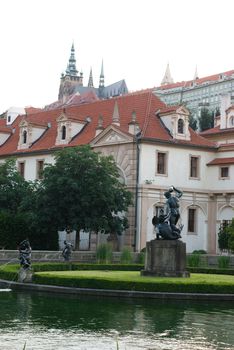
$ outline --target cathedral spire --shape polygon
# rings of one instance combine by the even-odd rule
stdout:
[[[92,67],[90,69],[90,74],[89,76],[88,87],[92,88],[90,87],[94,87],[93,82]]]
[[[195,72],[193,80],[195,80],[199,79],[197,70],[197,66],[196,64]]]
[[[101,71],[99,83],[99,87],[104,87],[104,70],[103,65],[103,61],[102,59]]]
[[[171,75],[169,66],[169,62],[167,65],[165,74],[161,83],[161,85],[165,85],[174,83],[174,82]]]
[[[75,51],[74,47],[74,43],[72,43],[71,52],[67,68],[66,73],[68,72],[73,76],[77,76],[78,70],[77,72],[76,66]]]

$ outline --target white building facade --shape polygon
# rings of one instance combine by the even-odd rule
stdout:
[[[200,135],[188,127],[189,112],[184,106],[168,107],[149,90],[116,98],[68,108],[43,111],[30,115],[18,116],[12,124],[6,126],[6,121],[0,120],[0,163],[12,156],[16,157],[19,171],[26,180],[40,179],[41,173],[46,163],[53,163],[55,152],[65,147],[71,147],[84,144],[90,144],[94,150],[100,151],[105,155],[112,155],[118,167],[121,180],[133,194],[134,204],[128,210],[129,229],[120,237],[111,232],[106,236],[113,245],[115,250],[120,250],[124,245],[136,251],[140,251],[148,241],[155,238],[155,233],[152,218],[165,203],[164,193],[172,184],[184,192],[180,202],[181,220],[183,225],[182,240],[186,243],[188,252],[201,249],[211,253],[218,252],[217,238],[220,225],[224,220],[231,220],[234,215],[234,126],[223,121],[226,117],[230,121],[234,111],[231,105],[225,112],[215,128]],[[103,235],[83,235],[84,239],[90,242],[82,243],[78,249],[94,249],[96,243],[103,241]],[[60,239],[64,239],[65,235],[62,231]]]

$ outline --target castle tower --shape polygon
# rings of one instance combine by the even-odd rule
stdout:
[[[70,56],[65,73],[62,73],[61,76],[60,81],[60,85],[58,99],[63,101],[64,102],[66,101],[69,96],[75,92],[75,89],[77,85],[79,85],[83,86],[83,74],[78,75],[79,72],[76,68],[76,62],[74,44],[72,44]]]

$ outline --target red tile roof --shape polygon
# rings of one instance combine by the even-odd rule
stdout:
[[[206,164],[209,166],[214,165],[223,165],[234,164],[234,157],[231,157],[227,158],[216,158],[210,162]]]
[[[106,100],[102,100],[77,106],[69,106],[64,109],[63,108],[43,111],[25,116],[18,116],[12,125],[15,131],[4,144],[0,148],[0,156],[5,156],[10,154],[25,153],[35,151],[35,152],[54,149],[61,147],[80,145],[89,143],[94,139],[100,114],[103,119],[103,127],[105,128],[112,123],[112,117],[115,103],[117,102],[120,119],[120,129],[124,132],[128,133],[130,123],[132,119],[132,112],[135,111],[136,115],[136,119],[142,132],[142,137],[145,138],[178,144],[187,145],[192,145],[200,147],[215,147],[214,143],[202,137],[190,129],[191,141],[186,141],[174,140],[168,131],[164,126],[159,117],[155,115],[156,111],[165,109],[166,105],[158,98],[154,95],[151,89]],[[63,112],[70,118],[87,124],[82,130],[68,145],[56,146],[57,128],[57,119]],[[19,138],[19,124],[24,117],[32,124],[48,125],[48,127],[41,137],[28,149],[17,150]],[[91,121],[87,123],[87,116]]]
[[[11,133],[12,131],[12,127],[10,126],[6,126],[6,119],[0,119],[0,132],[5,133]]]
[[[234,75],[234,70],[230,70],[225,72],[216,74],[193,80],[178,82],[171,84],[164,85],[157,88],[158,89],[164,90],[182,87],[190,87],[194,83],[197,85],[201,85],[207,82],[212,82],[219,81],[220,79],[220,75],[228,77]]]
[[[42,109],[41,108],[37,108],[30,106],[26,107],[25,108],[26,114],[31,114],[36,113],[42,111]]]
[[[66,102],[58,101],[54,102],[49,105],[45,106],[45,110],[49,110],[54,109],[71,106],[76,106],[87,103],[91,103],[99,100],[99,99],[95,93],[93,92],[95,91],[89,91],[85,93],[84,93],[81,95],[80,95],[76,93],[70,96],[69,97]]]
[[[204,131],[199,133],[201,134],[200,135],[204,137],[211,135],[220,134],[232,133],[234,132],[234,128],[228,128],[222,129],[221,130],[220,125],[219,125],[215,127]]]

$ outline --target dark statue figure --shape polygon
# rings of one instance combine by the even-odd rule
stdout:
[[[21,267],[26,270],[26,269],[30,269],[31,265],[31,253],[32,251],[29,240],[28,239],[24,239],[19,245],[19,258]]]
[[[73,246],[69,241],[68,243],[65,239],[64,244],[65,246],[62,252],[62,255],[64,259],[64,261],[69,261],[71,257],[71,254]]]
[[[178,228],[177,224],[180,217],[179,204],[179,199],[183,194],[183,192],[177,189],[173,186],[171,186],[168,191],[165,192],[164,195],[167,199],[165,207],[165,210],[161,209],[159,215],[153,217],[152,222],[156,229],[157,235],[157,239],[174,240],[181,238],[181,232],[183,227],[181,224]],[[171,195],[174,191],[175,195]]]

